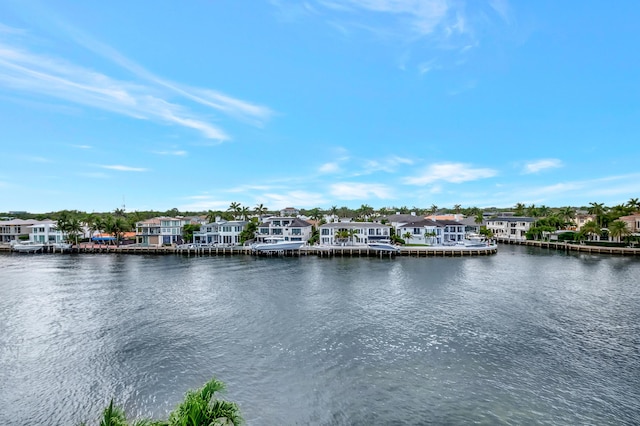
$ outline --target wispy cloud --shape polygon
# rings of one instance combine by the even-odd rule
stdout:
[[[440,181],[455,183],[459,183],[478,180],[492,177],[497,175],[498,171],[488,168],[480,168],[474,167],[468,164],[460,163],[438,163],[431,165],[422,173],[417,176],[404,178],[405,183],[411,185],[425,185]]]
[[[145,172],[150,170],[146,168],[134,167],[133,167],[122,165],[100,165],[97,167],[99,167],[110,170],[129,172]]]
[[[543,170],[554,168],[559,168],[563,166],[562,160],[557,159],[543,159],[526,163],[522,173],[528,174],[537,173]]]
[[[340,171],[340,167],[338,163],[336,162],[331,162],[323,164],[319,167],[318,171],[321,173],[325,174],[336,173]]]
[[[106,74],[71,63],[64,59],[32,52],[25,46],[22,37],[20,46],[0,38],[0,85],[14,90],[47,96],[124,115],[138,119],[151,120],[197,130],[207,138],[222,141],[230,139],[226,132],[187,105],[168,101],[169,96],[178,95],[182,100],[195,103],[245,121],[260,124],[271,117],[272,111],[268,108],[238,99],[208,88],[196,88],[162,79],[122,55],[113,48],[97,41],[73,28],[60,24],[78,44],[104,57],[131,72],[137,77],[137,81],[126,81],[113,78]]]
[[[366,199],[373,197],[380,199],[392,199],[393,190],[385,184],[368,183],[346,182],[341,182],[330,185],[330,191],[331,195],[339,199],[348,200],[359,200]]]
[[[187,151],[181,150],[174,150],[172,151],[153,151],[153,153],[158,155],[173,156],[185,156],[188,154]]]
[[[71,147],[84,150],[92,149],[92,146],[88,145],[71,145]]]
[[[381,171],[389,173],[393,173],[397,171],[400,166],[407,165],[411,165],[415,162],[411,159],[398,156],[393,156],[380,160],[369,160],[365,161],[365,169],[364,173],[359,174],[367,174],[376,172]]]

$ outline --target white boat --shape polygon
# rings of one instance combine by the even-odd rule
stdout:
[[[304,241],[287,241],[280,237],[271,237],[269,238],[265,238],[263,243],[257,243],[251,246],[253,251],[266,252],[280,251],[293,250],[297,250],[301,248],[305,243]]]
[[[35,253],[43,250],[44,244],[40,243],[30,242],[19,242],[13,241],[11,244],[12,250],[17,252],[24,253]]]
[[[53,249],[56,250],[60,250],[64,251],[71,250],[71,249],[73,245],[72,243],[66,243],[61,242],[52,244]]]
[[[368,243],[368,247],[374,250],[392,252],[396,252],[396,253],[400,251],[400,248],[394,245],[388,240],[381,240],[377,241],[371,242]]]

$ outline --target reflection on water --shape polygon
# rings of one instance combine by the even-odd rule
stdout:
[[[81,421],[93,422],[112,396],[133,416],[165,416],[181,399],[186,389],[198,387],[214,375],[228,385],[227,398],[238,402],[249,425],[305,424],[328,425],[415,424],[637,424],[640,420],[640,263],[638,259],[577,254],[502,245],[497,256],[466,258],[343,258],[161,257],[102,255],[0,255],[0,424],[76,424]]]

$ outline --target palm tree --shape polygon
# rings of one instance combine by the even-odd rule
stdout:
[[[459,214],[461,210],[461,205],[459,204],[455,204],[454,206],[454,210],[456,214]]]
[[[474,222],[479,225],[483,225],[482,224],[484,221],[484,216],[483,212],[479,211],[476,213]]]
[[[333,205],[330,210],[330,213],[332,217],[332,221],[335,221],[336,216],[337,218],[338,209],[336,205]]]
[[[220,213],[221,212],[210,210],[209,209],[206,215],[206,219],[208,223],[214,223],[219,215]]]
[[[255,207],[254,211],[259,218],[259,219],[263,218],[261,217],[266,214],[268,210],[262,203],[260,203]]]
[[[350,229],[346,232],[348,232],[348,237],[351,241],[352,246],[354,242],[354,237],[356,237],[358,233],[356,229]]]
[[[349,237],[349,232],[345,229],[340,229],[342,230],[338,230],[335,234],[335,238],[337,242],[341,242],[342,243],[347,241]]]
[[[575,217],[575,210],[571,207],[567,206],[560,209],[559,214],[565,223],[566,224],[570,224],[572,223],[571,219]]]
[[[243,220],[246,220],[248,216],[249,210],[249,208],[245,206],[242,206],[238,212]]]
[[[527,206],[527,213],[530,217],[534,217],[535,218],[539,216],[539,212],[535,204],[531,204],[528,208]]]
[[[429,239],[429,243],[432,244],[433,244],[433,239],[436,235],[437,234],[433,231],[428,231],[428,230],[424,232],[425,241],[425,243],[427,239]]]
[[[631,199],[627,202],[627,206],[633,210],[633,211],[637,211],[640,210],[640,202],[638,198],[629,198]]]
[[[83,230],[82,224],[78,218],[77,217],[73,217],[68,223],[66,229],[67,234],[68,232],[68,236],[73,237],[75,241],[75,245],[77,246],[78,242],[78,238],[79,234],[81,234]]]
[[[514,215],[517,216],[524,216],[525,212],[525,204],[521,203],[517,203],[515,206],[514,211]]]
[[[234,214],[234,218],[238,218],[235,216],[240,212],[241,208],[241,203],[236,202],[232,202],[227,210]]]
[[[598,236],[600,235],[602,231],[600,227],[597,222],[593,221],[589,221],[583,225],[580,231],[580,233],[586,236]]]
[[[604,215],[605,211],[605,207],[603,203],[591,202],[590,201],[590,206],[588,210],[589,214],[595,215],[596,217],[597,224],[602,227],[602,219]]]
[[[538,208],[538,214],[542,217],[546,217],[548,216],[550,212],[550,208],[548,206],[542,205]]]
[[[430,212],[432,215],[436,213],[438,210],[438,206],[434,204],[432,204],[430,208]]]
[[[621,238],[630,234],[631,233],[628,227],[626,222],[620,220],[616,220],[612,222],[608,226],[610,236],[614,238],[620,243]]]
[[[402,236],[406,243],[407,242],[413,238],[412,234],[410,232],[406,232],[406,233],[402,235]]]

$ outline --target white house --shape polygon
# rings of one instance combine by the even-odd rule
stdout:
[[[29,226],[30,231],[29,238],[30,242],[48,244],[61,243],[65,241],[65,237],[61,231],[57,229],[57,222],[50,220],[44,220]]]
[[[437,220],[435,221],[438,225],[443,226],[443,244],[446,244],[448,242],[453,242],[464,241],[466,232],[465,230],[466,224],[453,220]]]
[[[265,219],[262,223],[258,225],[258,230],[256,233],[256,239],[258,242],[262,242],[268,237],[281,237],[286,241],[308,241],[312,234],[312,225],[302,219],[290,217],[270,217]]]
[[[391,231],[391,226],[372,222],[335,222],[321,225],[319,229],[320,233],[320,244],[325,245],[333,245],[345,243],[339,236],[339,231],[345,231],[349,232],[348,243],[355,245],[365,245],[371,242],[390,239]]]
[[[441,245],[443,242],[444,231],[445,227],[435,221],[427,219],[423,219],[401,225],[396,230],[397,234],[400,238],[404,239],[406,244],[418,244]],[[410,238],[405,237],[409,234]]]
[[[533,226],[534,218],[528,217],[496,217],[485,220],[487,229],[493,232],[494,238],[501,240],[523,241],[526,240],[526,232]]]
[[[182,242],[183,226],[192,222],[187,218],[157,217],[136,223],[136,243],[144,245],[158,245],[178,243]]]
[[[194,232],[193,237],[193,243],[210,244],[217,244],[236,245],[240,243],[240,235],[248,223],[247,221],[231,221],[219,220],[215,222],[203,224],[199,231]]]
[[[10,219],[12,220],[0,221],[0,242],[8,243],[14,240],[19,241],[20,237],[25,238],[29,237],[30,231],[29,226],[33,225],[39,221],[33,219],[29,220],[15,219]]]

